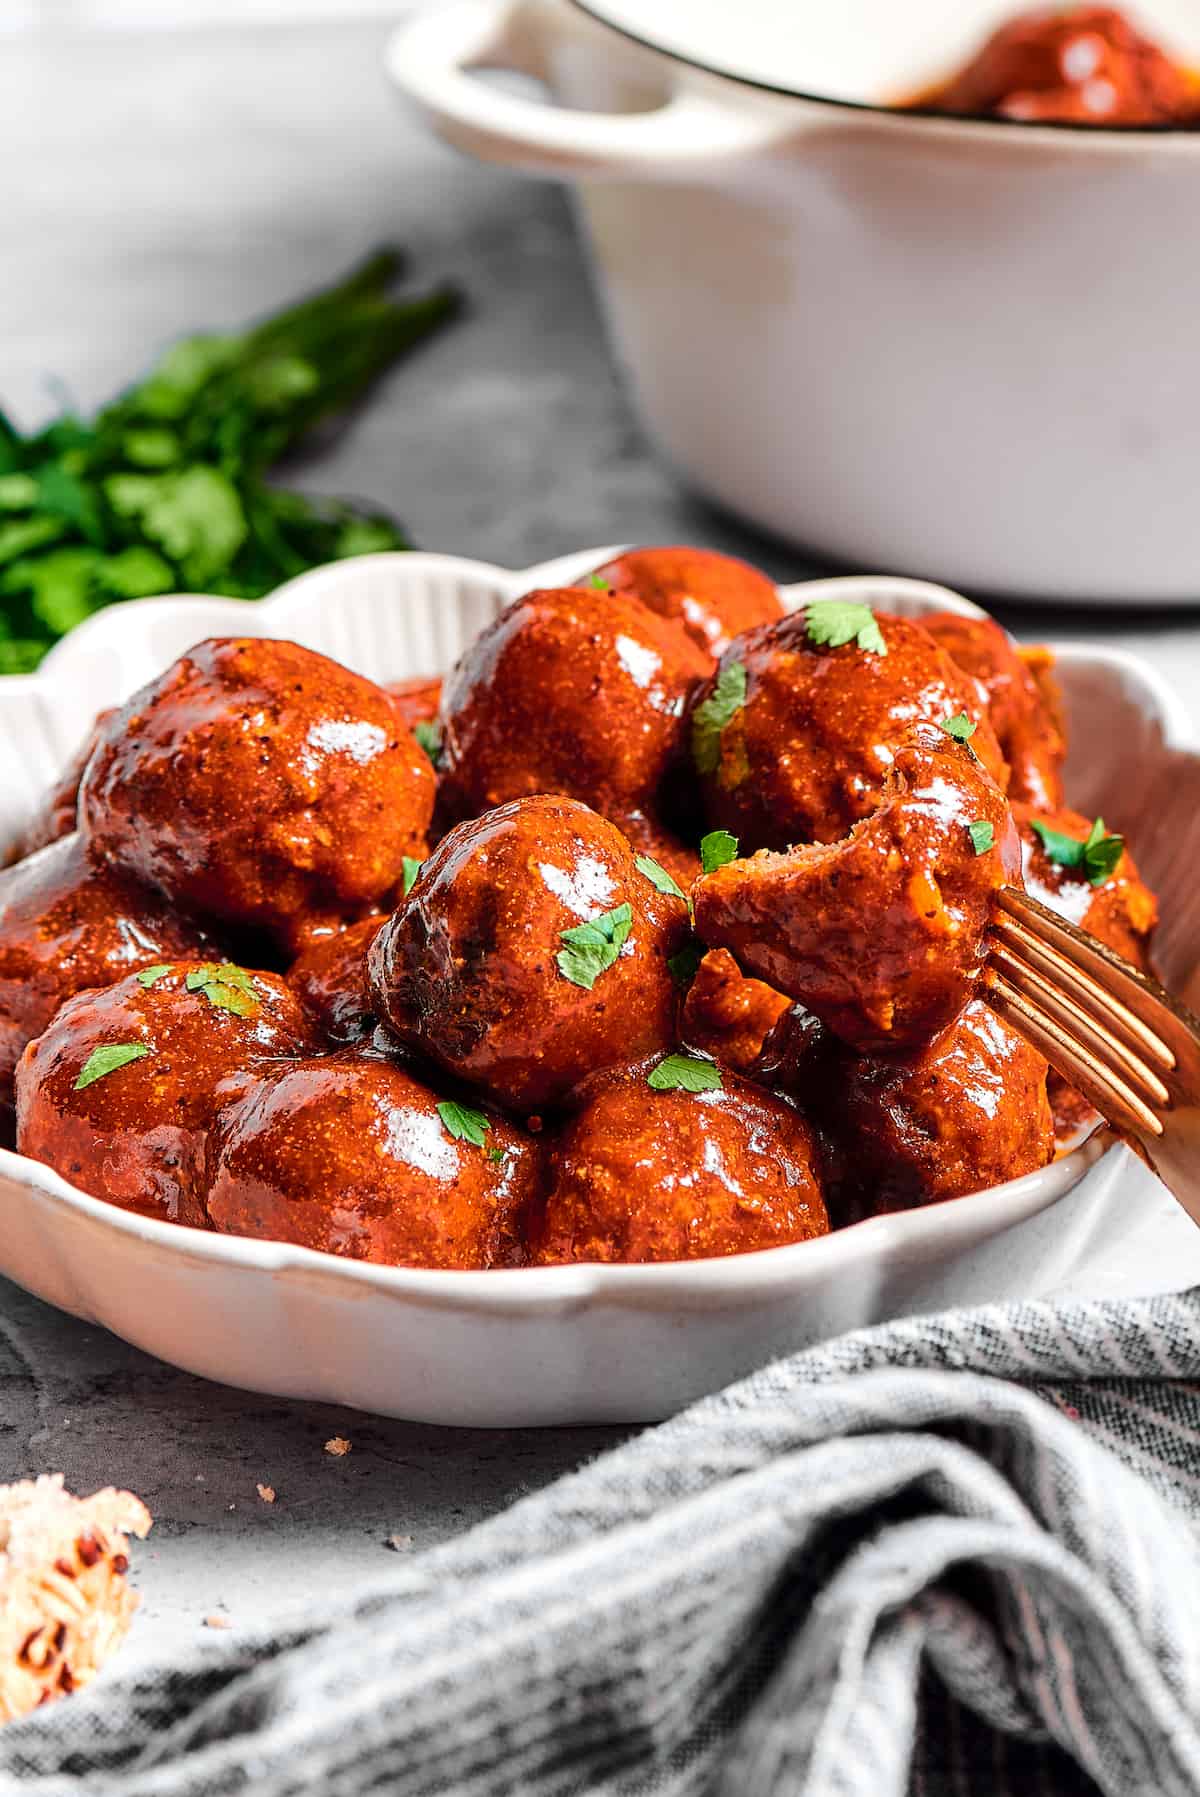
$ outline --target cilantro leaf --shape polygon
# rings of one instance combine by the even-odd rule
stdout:
[[[632,927],[632,912],[629,903],[624,903],[594,919],[561,931],[559,936],[566,946],[557,953],[556,962],[560,973],[573,984],[588,990],[592,989],[598,977],[615,963]]]
[[[160,963],[146,968],[137,973],[136,977],[139,984],[145,989],[150,989],[160,980],[172,971],[172,964]]]
[[[708,1060],[681,1054],[672,1054],[665,1057],[648,1075],[647,1082],[652,1089],[658,1091],[682,1090],[693,1094],[722,1089],[721,1073],[715,1064]]]
[[[140,1043],[115,1043],[97,1047],[89,1055],[74,1083],[74,1090],[81,1091],[102,1078],[131,1063],[146,1057],[152,1052],[148,1045]]]
[[[815,645],[835,648],[853,642],[863,650],[883,656],[887,655],[887,645],[872,610],[864,603],[828,598],[810,601],[805,608],[805,621],[808,636]]]
[[[499,1164],[504,1162],[506,1156],[504,1148],[494,1147],[487,1150],[487,1157],[489,1161]]]
[[[650,856],[642,854],[635,857],[635,867],[660,893],[686,900],[686,896],[669,872]]]
[[[1092,825],[1087,838],[1083,840],[1055,830],[1039,819],[1031,818],[1030,825],[1041,841],[1048,860],[1060,867],[1082,873],[1094,887],[1100,886],[1114,873],[1124,851],[1124,839],[1119,835],[1106,835],[1103,819],[1098,817]]]
[[[606,591],[610,590],[610,583],[598,572],[593,572],[589,577],[589,583],[592,587],[602,591]]]
[[[440,1120],[447,1131],[455,1140],[464,1140],[477,1147],[484,1147],[486,1132],[491,1126],[489,1118],[481,1111],[454,1101],[442,1101],[436,1107]]]
[[[734,716],[745,704],[747,693],[747,675],[745,665],[735,660],[721,668],[712,691],[696,708],[692,717],[691,740],[692,755],[697,770],[702,774],[713,774],[719,765],[722,733]]]
[[[1102,817],[1097,817],[1084,845],[1083,863],[1091,885],[1098,888],[1116,871],[1124,852],[1124,837],[1118,834],[1106,834]]]
[[[159,474],[114,474],[105,481],[105,497],[120,516],[137,521],[144,534],[178,564],[189,587],[197,590],[231,563],[247,536],[248,524],[241,498],[228,476],[217,467],[196,464]]]
[[[736,859],[738,854],[738,839],[726,830],[720,829],[707,834],[701,839],[700,852],[703,872],[707,874]]]
[[[978,724],[970,719],[964,711],[943,720],[941,727],[946,734],[959,743],[968,744],[978,729]]]
[[[993,824],[988,820],[975,820],[967,824],[968,834],[975,854],[977,858],[995,847]]]
[[[667,966],[672,978],[677,985],[684,986],[689,985],[695,976],[705,952],[703,945],[693,937],[685,946],[668,958]]]
[[[189,971],[185,979],[185,989],[189,992],[200,991],[213,1008],[225,1010],[242,1017],[255,1016],[260,1008],[260,1001],[251,976],[243,969],[230,962],[217,964],[209,963]]]
[[[421,860],[413,857],[405,856],[402,860],[402,895],[407,896],[415,883],[423,864]]]
[[[413,735],[436,768],[441,750],[441,728],[435,720],[420,720],[413,727]]]

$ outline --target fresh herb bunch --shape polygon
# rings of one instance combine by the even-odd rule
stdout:
[[[147,378],[88,422],[67,414],[34,435],[23,437],[0,412],[0,674],[31,671],[56,639],[93,612],[120,600],[189,589],[251,599],[262,597],[283,581],[325,561],[409,546],[401,528],[385,514],[342,501],[320,499],[267,484],[267,474],[305,435],[353,403],[396,360],[456,314],[459,296],[446,287],[406,300],[387,297],[402,262],[397,252],[384,249],[341,282],[241,334],[195,336],[172,345]]]

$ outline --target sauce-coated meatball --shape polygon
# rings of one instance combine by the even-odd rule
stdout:
[[[80,837],[71,834],[0,874],[0,1142],[11,1141],[14,1069],[27,1043],[42,1032],[62,1003],[84,988],[110,985],[128,972],[177,956],[207,952],[208,944],[202,931],[163,902],[160,896],[115,873],[94,868],[87,860]]]
[[[375,1026],[375,1013],[367,985],[366,956],[385,919],[371,916],[313,943],[290,967],[287,978],[309,1017],[328,1040],[341,1046],[369,1037]]]
[[[917,623],[876,613],[886,655],[848,643],[832,649],[813,643],[803,611],[743,635],[730,645],[712,679],[694,695],[690,708],[692,754],[700,773],[708,819],[738,835],[744,853],[761,848],[785,848],[795,843],[835,841],[875,807],[898,748],[918,723],[939,724],[963,712],[977,725],[971,747],[1003,787],[1008,772],[987,716],[986,693],[978,682],[958,668]]]
[[[1050,813],[1019,805],[1013,809],[1021,831],[1025,886],[1031,895],[1081,929],[1087,931],[1143,971],[1152,973],[1151,943],[1158,912],[1156,897],[1143,881],[1127,847],[1111,871],[1094,886],[1086,866],[1070,867],[1055,859],[1034,826],[1034,819],[1050,832],[1086,844],[1093,821],[1066,807]],[[1059,1074],[1051,1069],[1048,1092],[1061,1142],[1070,1143],[1095,1126],[1099,1118],[1085,1098]]]
[[[1048,655],[1041,683],[1002,627],[990,618],[969,618],[951,612],[923,616],[922,624],[958,666],[981,682],[988,694],[988,716],[1010,770],[1009,799],[1028,802],[1048,810],[1063,803],[1062,768],[1067,749],[1058,706],[1047,703],[1046,684],[1052,681]]]
[[[78,796],[83,775],[104,726],[113,713],[111,709],[100,712],[82,744],[48,792],[6,858],[7,864],[17,861],[77,830]]]
[[[807,1006],[840,1038],[863,1050],[913,1047],[928,1042],[957,1016],[982,975],[987,951],[985,937],[997,888],[1021,880],[1020,839],[1005,798],[965,745],[926,727],[896,754],[883,801],[845,840],[731,861],[701,878],[693,892],[697,933],[709,945],[727,947],[745,970]]]
[[[748,563],[726,554],[687,546],[633,548],[577,582],[584,589],[600,587],[636,599],[663,617],[678,622],[699,647],[715,659],[734,637],[748,629],[783,616],[783,608],[775,584]]]
[[[264,1076],[238,1103],[224,1110],[214,1135],[208,1208],[212,1224],[223,1232],[276,1240],[379,1264],[470,1269],[516,1264],[520,1258],[523,1218],[537,1187],[537,1155],[531,1139],[497,1115],[489,1116],[483,1146],[454,1135],[439,1113],[437,1096],[405,1071],[377,1057],[348,1051],[332,1057],[306,1061]]]
[[[673,1037],[676,990],[667,962],[687,937],[687,906],[637,870],[630,847],[616,828],[575,800],[543,795],[500,807],[451,831],[426,862],[410,893],[378,935],[369,954],[369,978],[378,1014],[398,1035],[439,1065],[524,1113],[555,1104],[592,1071],[663,1048]]]
[[[134,1212],[202,1227],[206,1130],[220,1105],[239,1094],[264,1066],[311,1049],[313,1035],[292,992],[275,976],[220,964],[180,961],[161,971],[153,967],[102,990],[83,992],[64,1005],[45,1032],[27,1048],[16,1073],[19,1151],[51,1166],[75,1185]]]
[[[421,855],[436,793],[432,766],[382,689],[327,658],[291,643],[250,638],[202,642],[139,692],[107,724],[86,773],[80,795],[80,817],[93,859],[123,866],[180,903],[204,914],[273,931],[286,942],[299,921],[317,913],[353,917],[400,879],[404,855]]]
[[[978,997],[934,1044],[911,1055],[859,1056],[824,1035],[817,1049],[806,1027],[798,1036],[799,1052],[772,1073],[785,1088],[794,1088],[819,1117],[833,1144],[829,1201],[835,1224],[969,1194],[1036,1170],[1054,1158],[1054,1129],[1047,1097],[1047,1064]]]
[[[604,591],[564,589],[534,592],[515,602],[477,638],[446,683],[442,704],[441,792],[450,815],[464,819],[511,800],[548,792],[573,796],[619,824],[635,814],[653,815],[661,785],[682,751],[682,714],[691,684],[710,670],[711,660],[685,634],[635,600]]]
[[[784,1099],[726,1072],[720,1089],[699,1092],[651,1089],[644,1065],[600,1078],[551,1151],[548,1194],[535,1256],[541,1262],[640,1262],[691,1259],[747,1252],[826,1234],[829,1223],[814,1166],[815,1144],[806,1123]]]
[[[1108,6],[1041,7],[1016,17],[998,28],[968,65],[950,83],[918,102],[943,111],[961,114],[993,114],[1019,120],[1132,125],[1177,122],[1196,114],[1195,83],[1121,12]]]
[[[782,1016],[791,1009],[791,1001],[766,984],[743,974],[728,949],[715,949],[705,954],[689,987],[682,1011],[680,1032],[683,1042],[740,1073],[751,1074],[756,1068],[764,1043]]]

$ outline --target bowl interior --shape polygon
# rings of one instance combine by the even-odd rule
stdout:
[[[846,0],[830,5],[814,0],[783,6],[776,0],[744,0],[734,8],[724,0],[579,0],[586,11],[649,45],[721,73],[789,92],[867,105],[887,104],[943,79],[964,62],[994,28],[1026,8],[1028,0]],[[1178,58],[1189,63],[1200,63],[1200,10],[1192,0],[1146,0],[1132,9],[1137,21]]]

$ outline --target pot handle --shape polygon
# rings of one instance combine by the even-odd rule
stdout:
[[[658,108],[626,114],[579,111],[502,92],[475,79],[470,70],[481,67],[514,70],[540,77],[544,71],[545,33],[553,28],[553,7],[529,5],[528,0],[452,0],[451,4],[422,11],[394,31],[386,50],[386,67],[393,82],[419,106],[442,137],[476,157],[544,176],[692,178],[713,165],[754,153],[780,135],[780,121],[763,110],[726,105],[692,86],[676,88]]]

